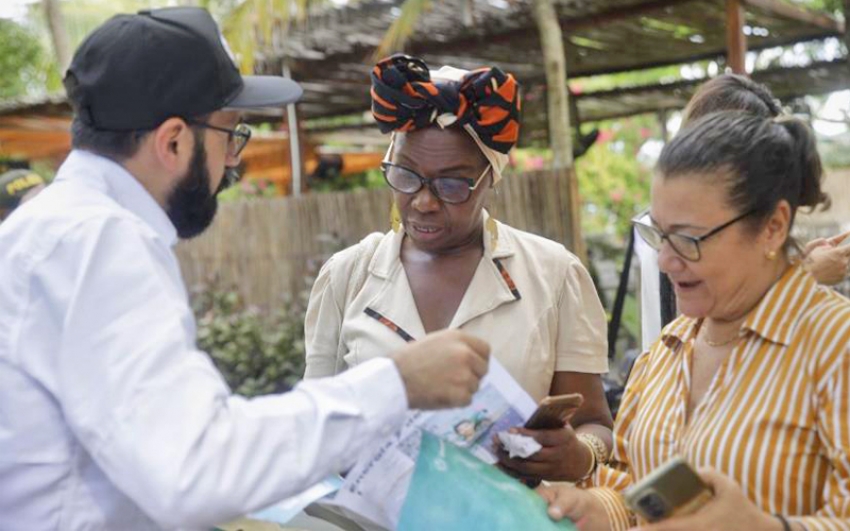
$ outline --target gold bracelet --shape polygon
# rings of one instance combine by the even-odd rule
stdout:
[[[593,469],[591,469],[588,475],[592,474],[597,466],[601,464],[604,465],[608,463],[609,457],[609,452],[607,446],[601,438],[593,434],[587,433],[579,433],[577,436],[579,440],[588,446],[593,455]]]
[[[591,462],[590,466],[588,470],[584,475],[580,477],[578,481],[582,481],[588,478],[593,474],[597,467],[596,453],[591,443],[581,437],[582,434],[579,434],[578,439],[580,443],[581,443],[589,449],[591,457]]]

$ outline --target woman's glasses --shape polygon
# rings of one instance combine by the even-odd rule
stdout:
[[[632,223],[640,236],[654,250],[659,251],[665,239],[677,254],[686,260],[694,262],[699,261],[701,257],[700,243],[735,223],[755,213],[755,208],[735,218],[712,229],[702,236],[695,237],[674,232],[668,233],[662,231],[654,225],[647,210],[632,219]]]
[[[407,194],[414,194],[420,191],[426,185],[433,195],[440,200],[449,204],[459,204],[468,201],[474,191],[491,168],[489,163],[477,179],[456,177],[440,177],[427,179],[410,169],[388,162],[383,162],[381,165],[386,181],[391,188],[399,192]]]

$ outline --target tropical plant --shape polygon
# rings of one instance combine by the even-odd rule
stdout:
[[[245,396],[253,396],[288,391],[303,377],[305,358],[303,322],[306,307],[305,297],[284,298],[278,311],[271,314],[246,305],[236,290],[227,288],[214,280],[197,288],[193,294],[193,306],[197,320],[197,337],[198,347],[208,353],[228,384],[235,393]]]
[[[36,35],[29,29],[11,20],[0,19],[0,78],[0,99],[6,99],[18,97],[37,92],[45,82],[42,67],[46,55]]]

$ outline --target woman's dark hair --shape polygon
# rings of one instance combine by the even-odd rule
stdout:
[[[792,208],[792,217],[799,207],[814,207],[828,203],[828,199],[821,189],[822,168],[813,133],[805,123],[793,117],[767,118],[737,111],[724,111],[699,118],[681,130],[663,149],[656,169],[664,179],[713,174],[712,181],[728,185],[728,204],[742,214],[753,210],[750,226],[758,226],[772,214],[780,200],[786,200]]]
[[[781,112],[781,108],[767,87],[753,81],[747,77],[735,74],[722,74],[702,84],[693,96],[684,110],[683,121],[685,125],[708,114],[729,110],[738,110],[767,118],[779,116]]]

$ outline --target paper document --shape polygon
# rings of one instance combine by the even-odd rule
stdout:
[[[409,413],[403,426],[398,432],[382,441],[378,447],[359,459],[352,470],[347,474],[344,483],[333,499],[333,503],[362,516],[387,529],[396,529],[420,450],[423,431],[465,449],[480,460],[489,464],[496,463],[494,436],[513,427],[521,426],[537,408],[534,400],[518,385],[495,359],[491,357],[489,371],[469,407],[431,412],[416,411]]]
[[[258,511],[236,521],[217,526],[216,530],[225,531],[261,531],[281,529],[280,525],[288,523],[300,513],[309,505],[337,491],[342,485],[342,478],[338,476],[332,476],[297,495],[277,503],[265,509]]]

